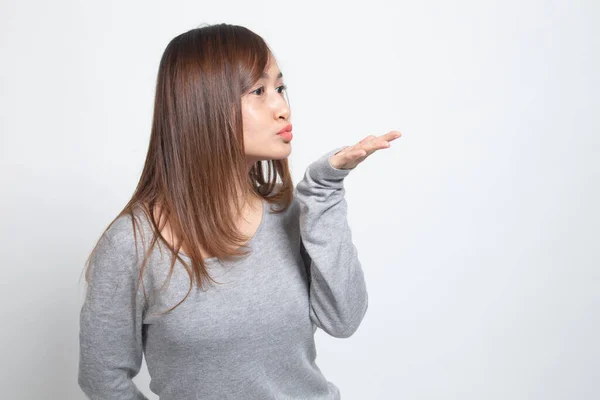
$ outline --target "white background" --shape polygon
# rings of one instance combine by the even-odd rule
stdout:
[[[348,216],[368,284],[370,307],[360,328],[350,339],[336,339],[317,331],[317,363],[328,379],[340,387],[343,400],[376,399],[600,399],[600,211],[600,99],[600,4],[596,1],[370,1],[363,3],[334,2],[188,1],[2,1],[0,14],[0,213],[2,334],[1,397],[8,399],[84,399],[77,384],[79,313],[83,296],[82,266],[96,239],[133,193],[147,151],[158,62],[170,38],[201,24],[224,22],[246,26],[262,36],[274,50],[288,86],[295,134],[290,160],[295,183],[300,180],[308,163],[335,147],[353,144],[368,135],[400,130],[404,135],[360,164],[346,180]],[[134,382],[152,399],[145,362]]]

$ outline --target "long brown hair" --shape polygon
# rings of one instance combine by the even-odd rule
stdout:
[[[174,37],[167,46],[160,61],[156,87],[153,120],[148,151],[139,182],[129,202],[105,230],[103,235],[119,217],[127,216],[131,218],[137,253],[137,230],[141,230],[133,209],[140,209],[151,223],[153,235],[140,266],[136,290],[143,281],[143,273],[153,248],[159,240],[169,249],[172,257],[168,277],[170,281],[176,259],[183,264],[190,278],[190,287],[185,297],[167,312],[171,311],[187,298],[194,282],[199,289],[207,279],[216,282],[209,275],[200,252],[201,248],[221,260],[236,256],[246,256],[250,251],[244,244],[248,238],[237,231],[236,216],[241,214],[243,205],[238,202],[250,195],[281,206],[275,213],[284,212],[289,206],[293,197],[293,184],[287,159],[258,161],[248,171],[243,138],[241,97],[258,81],[274,54],[261,37],[245,27],[219,23],[193,29]],[[167,223],[177,243],[169,243],[160,232]],[[90,282],[90,261],[102,237],[86,261],[86,283]],[[190,261],[190,266],[179,254],[183,248]]]

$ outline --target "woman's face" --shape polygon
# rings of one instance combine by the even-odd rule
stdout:
[[[243,124],[244,145],[249,168],[256,162],[262,160],[275,160],[287,158],[291,152],[291,141],[277,133],[283,128],[290,124],[290,111],[284,93],[284,84],[277,63],[272,57],[264,76],[242,97],[241,101]]]

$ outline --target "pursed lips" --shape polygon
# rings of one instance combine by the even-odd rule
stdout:
[[[283,132],[288,132],[292,131],[292,124],[289,124],[286,126],[278,132],[276,133],[278,134],[285,133]]]

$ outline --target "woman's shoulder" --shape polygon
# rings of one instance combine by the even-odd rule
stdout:
[[[101,235],[89,258],[89,282],[100,287],[106,286],[121,285],[125,282],[134,281],[137,277],[139,270],[139,258],[143,253],[144,246],[142,237],[147,235],[144,223],[134,226],[135,218],[140,217],[139,213],[119,215],[111,222]]]
[[[151,239],[150,235],[152,231],[147,215],[139,208],[135,208],[130,212],[122,214],[116,217],[104,232],[102,239],[106,240],[111,247],[123,256],[135,256],[137,247],[137,252],[143,251],[145,243]]]

